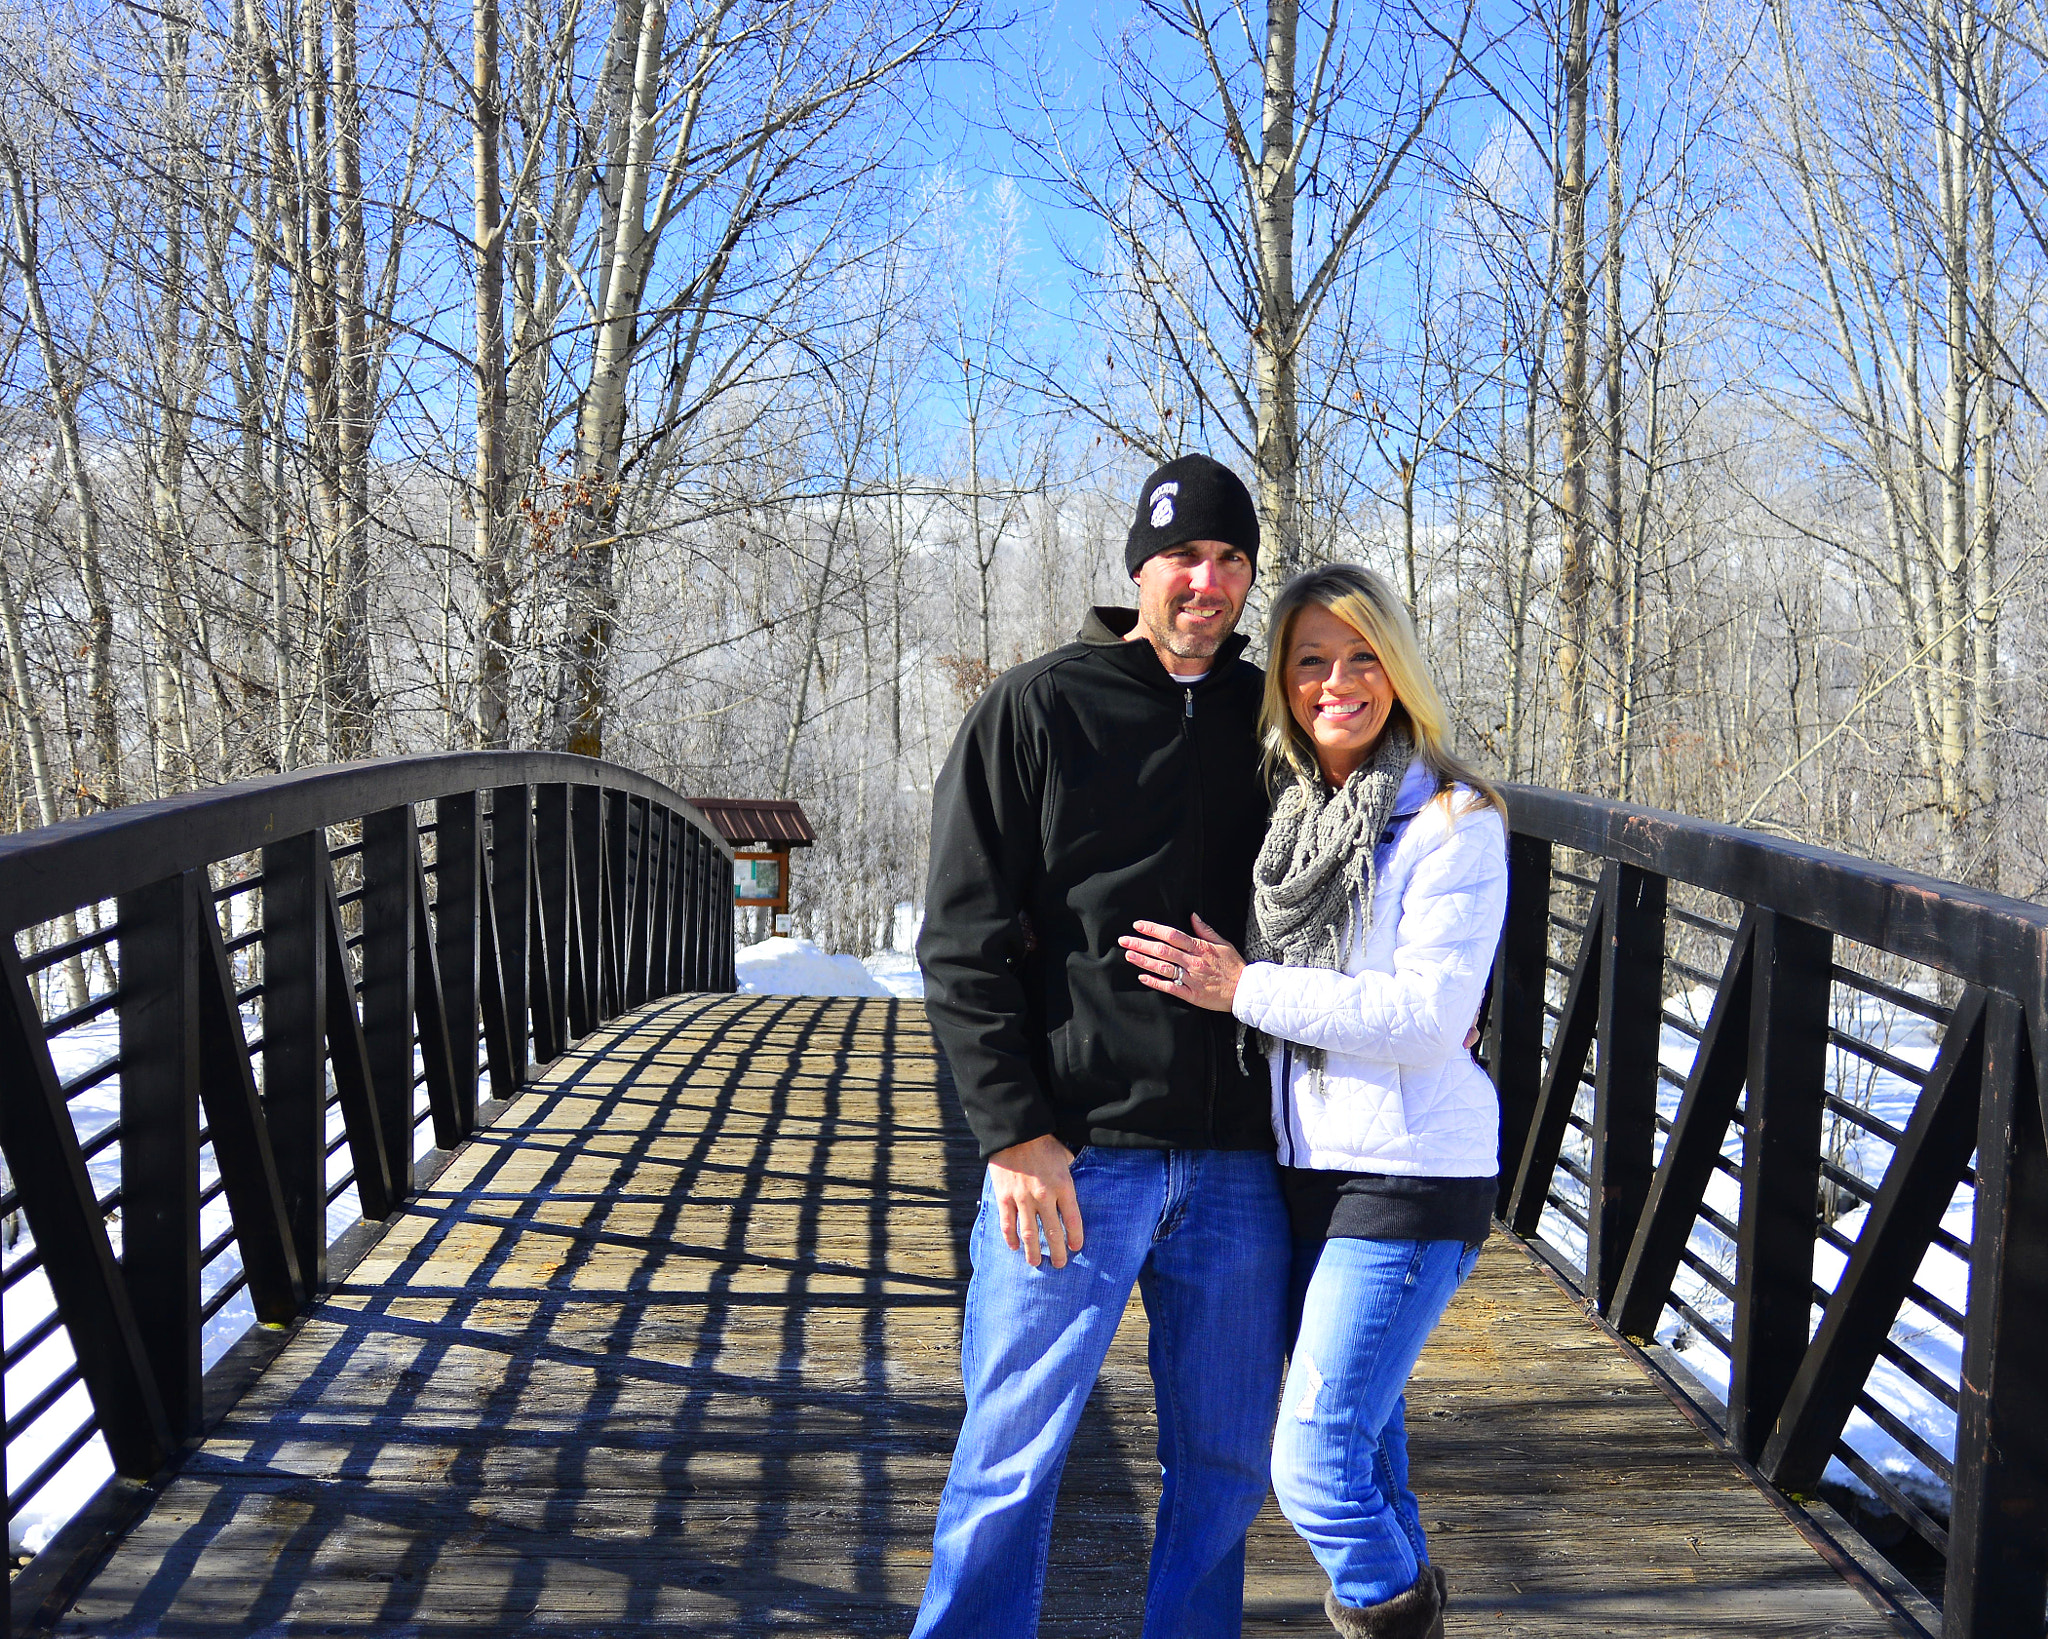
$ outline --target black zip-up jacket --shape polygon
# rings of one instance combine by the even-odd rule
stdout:
[[[1166,672],[1150,643],[1124,641],[1136,612],[1096,608],[1075,642],[1002,674],[967,715],[935,789],[927,907],[919,948],[930,1016],[984,1156],[1051,1132],[1068,1146],[1271,1149],[1268,1078],[1246,1072],[1236,1052],[1234,1019],[1144,987],[1117,942],[1141,917],[1189,930],[1195,912],[1241,947],[1254,861],[1268,818],[1255,741],[1262,673],[1240,658],[1246,639],[1232,636],[1201,683],[1183,687]]]

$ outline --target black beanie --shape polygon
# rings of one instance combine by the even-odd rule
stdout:
[[[1191,454],[1172,460],[1153,473],[1142,488],[1126,547],[1127,566],[1134,579],[1145,560],[1171,547],[1194,540],[1220,540],[1244,551],[1256,571],[1260,534],[1256,508],[1244,483],[1228,468],[1207,455]]]

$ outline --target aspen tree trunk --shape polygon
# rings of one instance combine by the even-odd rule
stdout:
[[[1539,403],[1547,349],[1547,307],[1545,320],[1539,328],[1537,345],[1531,356],[1525,384],[1522,434],[1523,476],[1520,535],[1509,592],[1511,627],[1508,699],[1509,779],[1516,780],[1532,775],[1540,765],[1540,748],[1531,740],[1523,756],[1529,711],[1528,630],[1535,553],[1541,512],[1538,479]]]
[[[1509,625],[1507,690],[1500,730],[1506,748],[1502,761],[1510,781],[1519,775],[1518,743],[1521,713],[1519,704],[1522,619],[1515,599],[1511,565],[1518,555],[1514,543],[1519,539],[1517,499],[1520,487],[1512,481],[1509,457],[1509,395],[1507,389],[1512,351],[1511,296],[1505,288],[1501,291],[1500,345],[1498,375],[1500,386],[1496,409],[1495,466],[1499,503],[1499,557],[1502,601],[1508,611]]]
[[[1278,585],[1300,567],[1301,541],[1298,484],[1298,310],[1294,263],[1294,227],[1296,184],[1296,60],[1299,14],[1298,0],[1271,0],[1267,12],[1262,134],[1255,227],[1258,259],[1258,318],[1251,335],[1257,407],[1254,454],[1256,492],[1265,538],[1261,545],[1273,584]]]
[[[162,191],[161,297],[156,304],[150,391],[159,410],[143,439],[152,537],[158,652],[152,675],[157,721],[167,729],[156,739],[156,795],[197,786],[201,777],[193,735],[184,658],[192,635],[185,602],[189,548],[184,493],[193,419],[211,327],[203,316],[188,338],[186,322],[195,309],[188,228],[190,154],[186,76],[191,34],[190,19],[169,10],[163,14],[165,104],[170,136],[162,162],[168,182]],[[167,753],[172,742],[167,730],[175,722],[183,761],[178,767]],[[232,778],[223,758],[217,777]]]
[[[1624,532],[1624,341],[1622,286],[1624,213],[1620,97],[1621,0],[1603,0],[1603,30],[1606,49],[1605,150],[1607,216],[1604,253],[1605,498],[1603,530],[1608,557],[1606,637],[1603,662],[1606,702],[1605,786],[1613,795],[1621,796],[1622,771],[1627,761],[1626,739],[1637,571]]]
[[[1619,655],[1617,715],[1619,720],[1614,789],[1619,800],[1632,800],[1636,761],[1632,735],[1637,701],[1638,659],[1641,646],[1643,577],[1650,516],[1661,459],[1662,417],[1662,377],[1667,345],[1668,299],[1676,280],[1675,268],[1669,277],[1652,278],[1652,340],[1644,371],[1644,475],[1626,555],[1628,581],[1623,592],[1623,645]]]
[[[370,521],[368,464],[370,367],[366,318],[367,252],[361,160],[363,117],[359,76],[357,0],[332,0],[332,101],[334,128],[329,183],[333,194],[332,293],[334,372],[332,453],[335,467],[335,615],[331,630],[336,756],[346,760],[369,755],[376,704],[369,652]]]
[[[1972,292],[1969,268],[1976,191],[1973,174],[1976,152],[1968,75],[1974,40],[1975,7],[1965,7],[1960,62],[1945,64],[1940,51],[1930,52],[1930,97],[1937,120],[1937,162],[1943,250],[1943,378],[1938,437],[1939,526],[1933,567],[1938,689],[1937,742],[1944,873],[1960,874],[1972,868],[1970,836],[1976,821],[1968,785],[1972,725],[1968,717],[1970,548],[1970,403],[1977,362],[1969,312]],[[1946,24],[1941,0],[1928,0],[1925,16],[1930,42],[1941,41]]]
[[[903,681],[905,646],[903,623],[905,598],[904,577],[908,538],[903,502],[907,489],[900,393],[892,392],[889,405],[889,454],[891,465],[891,491],[889,499],[891,634],[890,733],[892,757],[901,760],[903,747]]]
[[[300,665],[296,652],[288,513],[284,498],[283,386],[290,369],[282,367],[275,401],[270,388],[266,325],[253,336],[240,401],[245,489],[252,511],[261,507],[268,570],[275,705],[275,758],[281,772],[298,765],[301,718]],[[267,320],[269,273],[280,261],[294,281],[303,266],[305,235],[290,112],[285,99],[282,68],[262,0],[241,0],[238,27],[251,66],[257,126],[264,157],[260,180],[263,233],[256,236],[255,257],[261,316]],[[306,314],[295,287],[283,347],[287,356],[299,347]],[[276,427],[266,441],[265,425]]]
[[[505,325],[505,226],[501,179],[504,104],[500,58],[501,28],[498,0],[472,0],[472,79],[474,236],[476,241],[474,390],[476,425],[473,509],[474,551],[480,600],[476,685],[477,740],[487,748],[510,746],[511,682],[511,608],[506,430],[508,397]]]
[[[1998,831],[2000,694],[1999,665],[1997,438],[1999,425],[1998,248],[1995,151],[2002,138],[2003,55],[2012,0],[1999,4],[1990,42],[1978,45],[1974,102],[1980,112],[1980,150],[1976,174],[1974,329],[1972,341],[1976,364],[1974,484],[1971,500],[1970,651],[1971,718],[1975,729],[1969,783],[1980,837],[1995,837]],[[1975,881],[1994,890],[1999,886],[2001,849],[1981,846]]]
[[[804,647],[787,724],[775,796],[789,796],[801,735],[807,719],[811,677],[815,672],[823,682],[823,650],[821,641],[826,610],[832,601],[834,568],[842,538],[848,532],[854,533],[857,554],[858,524],[853,507],[860,455],[868,444],[870,420],[874,410],[880,349],[868,352],[865,379],[860,385],[857,408],[841,403],[842,412],[853,409],[842,441],[839,488],[835,512],[828,529],[824,558],[810,590],[812,600]],[[984,642],[988,632],[984,615]],[[856,580],[864,579],[856,567]]]
[[[316,541],[311,543],[319,640],[314,658],[315,696],[321,710],[326,756],[334,757],[345,734],[335,688],[343,663],[336,629],[338,593],[343,585],[344,514],[338,416],[336,274],[330,169],[334,164],[325,0],[300,0],[299,125],[304,130],[305,156],[288,209],[301,220],[290,260],[301,387],[305,404],[305,440]],[[283,154],[293,154],[292,115],[288,105],[281,107]]]
[[[986,388],[986,372],[976,384],[972,345],[967,336],[964,309],[957,304],[954,311],[956,340],[960,349],[968,472],[969,525],[977,579],[976,588],[980,662],[986,672],[992,665],[993,574],[1002,532],[988,530],[984,509],[986,500],[981,465],[983,437],[983,394]]]
[[[609,50],[609,108],[602,176],[597,313],[591,332],[592,362],[576,425],[577,470],[569,524],[574,554],[569,580],[569,631],[557,718],[557,740],[563,750],[602,757],[611,703],[612,643],[616,613],[614,571],[620,457],[625,425],[627,379],[635,351],[640,300],[647,272],[646,206],[659,131],[659,94],[666,14],[660,0],[629,0],[619,5]]]
[[[103,573],[99,513],[75,408],[84,383],[71,380],[63,364],[41,287],[36,226],[18,155],[10,148],[0,151],[0,180],[5,183],[13,217],[13,254],[30,325],[40,353],[49,389],[61,466],[74,514],[74,545],[81,586],[86,596],[88,628],[86,694],[98,788],[94,795],[99,807],[114,808],[125,802],[112,658],[113,612]]]
[[[30,672],[20,604],[4,559],[0,554],[0,639],[4,639],[13,695],[22,728],[39,822],[45,826],[57,824],[62,816],[57,797],[57,781],[49,760],[42,710]],[[83,1006],[90,997],[83,961],[75,956],[63,964],[68,1004],[72,1008]],[[68,912],[59,919],[60,941],[68,944],[80,935],[75,914]]]
[[[1587,478],[1591,431],[1587,391],[1589,299],[1586,262],[1587,124],[1589,0],[1568,0],[1568,36],[1563,78],[1566,122],[1565,149],[1557,186],[1560,247],[1559,307],[1564,370],[1560,406],[1560,631],[1556,657],[1562,688],[1561,786],[1576,790],[1586,779],[1590,734],[1587,680],[1594,556]]]

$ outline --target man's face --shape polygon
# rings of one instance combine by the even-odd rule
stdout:
[[[1198,540],[1177,545],[1149,557],[1138,569],[1139,616],[1138,633],[1151,642],[1163,662],[1211,659],[1236,626],[1255,577],[1252,562],[1240,548],[1220,541]]]

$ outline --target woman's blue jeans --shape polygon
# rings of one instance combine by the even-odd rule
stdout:
[[[1431,1331],[1477,1259],[1478,1249],[1457,1241],[1385,1241],[1337,1238],[1296,1244],[1294,1290],[1300,1317],[1272,1448],[1272,1484],[1279,1506],[1327,1573],[1338,1601],[1355,1608],[1380,1604],[1411,1587],[1429,1559],[1415,1496],[1409,1488],[1404,1419],[1406,1383]]]
[[[1075,1161],[1074,1176],[1084,1224],[1084,1248],[1061,1269],[1031,1266],[1005,1243],[987,1182],[971,1240],[973,1270],[963,1323],[962,1362],[967,1409],[938,1513],[931,1570],[914,1639],[1026,1639],[1037,1630],[1060,1474],[1075,1429],[1135,1284],[1148,1314],[1162,1480],[1143,1626],[1144,1639],[1236,1639],[1241,1627],[1245,1535],[1266,1494],[1270,1436],[1280,1377],[1290,1240],[1273,1157],[1265,1152],[1086,1148]]]

